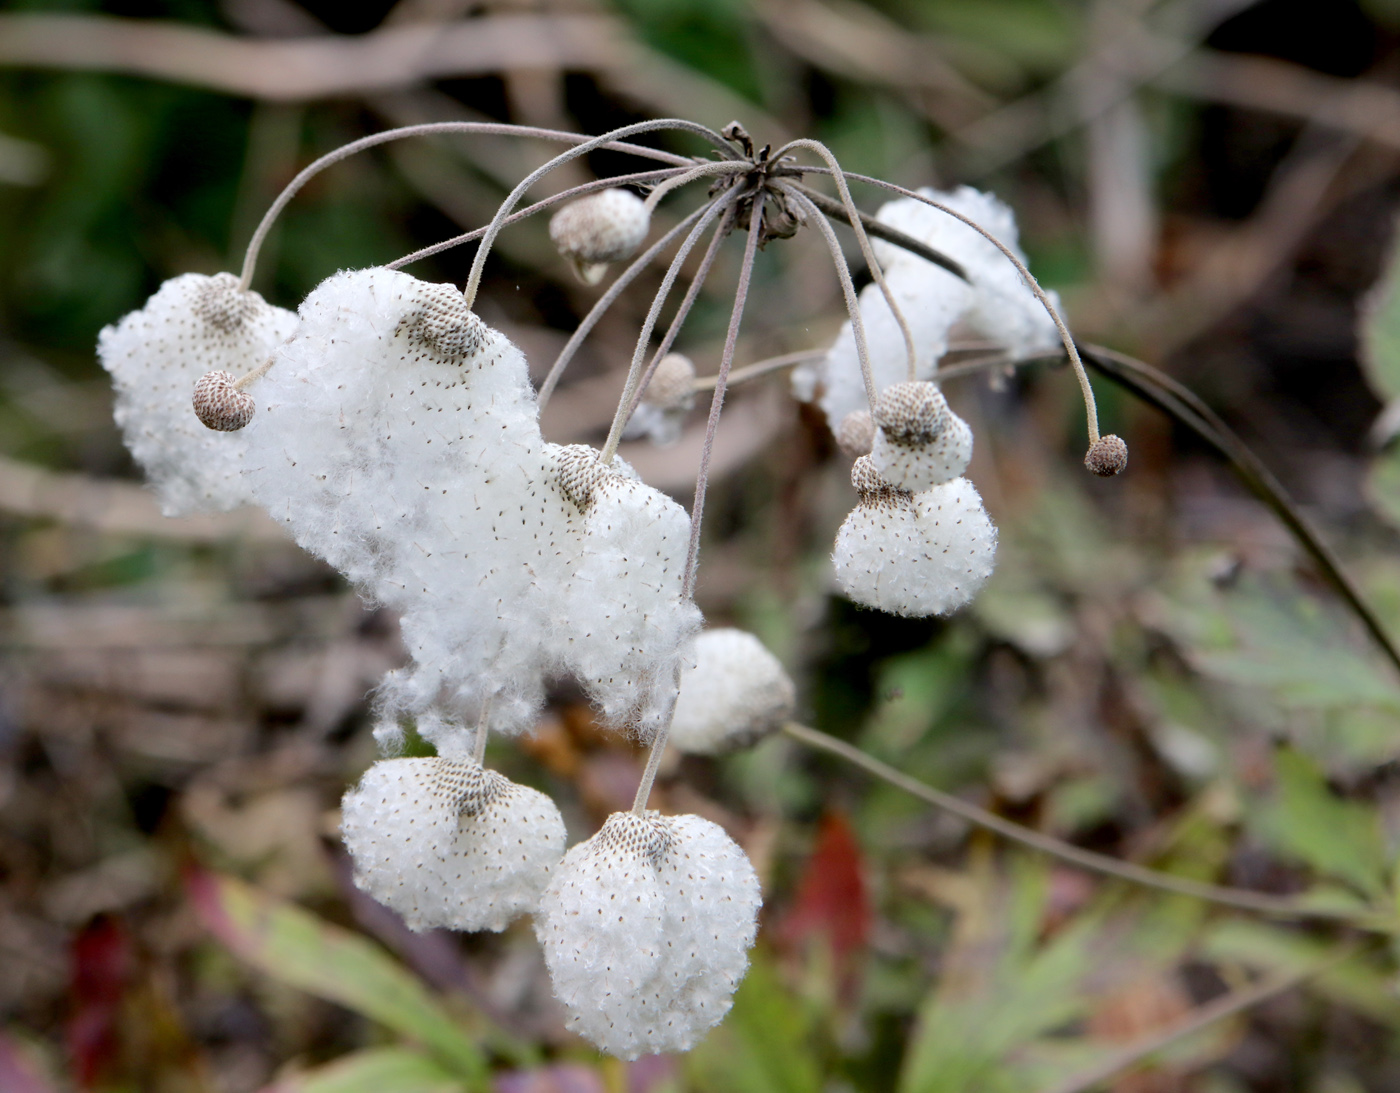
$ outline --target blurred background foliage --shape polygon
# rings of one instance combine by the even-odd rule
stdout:
[[[0,14],[0,1090],[137,1091],[853,1091],[1380,1092],[1400,1088],[1400,997],[1388,925],[1370,942],[1345,924],[1277,922],[1103,879],[999,842],[897,789],[781,737],[727,760],[671,760],[655,804],[717,819],[746,847],[764,881],[766,908],[752,969],[726,1022],[687,1058],[603,1061],[563,1031],[527,923],[494,936],[417,935],[353,890],[336,832],[338,797],[372,760],[366,693],[402,656],[395,625],[252,514],[163,522],[122,449],[93,349],[97,333],[178,272],[236,269],[254,223],[284,183],[315,156],[367,132],[420,120],[487,118],[595,132],[652,115],[744,122],[760,143],[801,134],[826,140],[847,167],[906,184],[991,188],[1016,209],[1032,268],[1064,297],[1076,334],[1147,358],[1199,392],[1257,451],[1337,549],[1392,633],[1400,633],[1400,266],[1389,256],[1400,173],[1400,5],[1386,0],[417,0],[350,5],[285,0],[11,0]],[[829,435],[773,378],[736,390],[720,439],[699,592],[707,618],[758,632],[798,679],[803,719],[918,778],[1085,848],[1204,880],[1395,918],[1400,691],[1395,672],[1274,518],[1189,431],[1100,382],[1104,418],[1134,452],[1122,480],[1088,481],[1073,386],[1060,371],[1031,368],[947,385],[979,438],[972,474],[1002,532],[998,573],[973,607],[951,620],[897,620],[858,610],[832,593],[827,552],[852,493]],[[335,167],[292,203],[263,256],[256,287],[287,308],[334,269],[378,264],[481,223],[544,149],[487,138],[397,143]],[[491,763],[557,798],[577,840],[632,797],[641,762],[563,686],[532,738],[492,745]],[[552,252],[541,223],[502,236],[479,308],[542,368],[595,298]],[[807,234],[764,253],[738,362],[829,343],[841,319],[839,292],[818,245]],[[606,424],[648,295],[643,288],[608,314],[544,419],[551,440],[596,440]],[[738,265],[727,255],[680,343],[712,370]],[[698,445],[694,422],[679,447],[626,453],[649,480],[685,499]],[[470,247],[416,265],[420,277],[464,282]],[[540,194],[631,163],[602,154],[548,182]],[[1225,1004],[1276,983],[1257,1007]]]

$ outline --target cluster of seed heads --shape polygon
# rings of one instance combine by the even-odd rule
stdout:
[[[530,913],[570,1027],[617,1056],[688,1049],[723,1016],[746,967],[762,898],[745,853],[713,822],[644,810],[651,777],[668,738],[684,751],[712,755],[749,744],[793,718],[797,688],[755,636],[731,628],[704,631],[692,595],[698,529],[678,503],[643,483],[615,453],[619,434],[673,443],[695,401],[696,369],[685,355],[666,352],[644,378],[645,327],[613,430],[602,450],[546,441],[523,352],[471,310],[483,260],[506,215],[543,168],[521,184],[485,231],[465,293],[384,267],[337,273],[315,289],[292,315],[246,288],[267,219],[255,235],[244,277],[185,275],[168,282],[140,309],[103,331],[98,351],[117,388],[116,420],[170,515],[257,503],[370,599],[397,609],[410,661],[382,681],[378,738],[390,753],[408,717],[438,756],[381,759],[343,797],[342,831],[358,885],[419,929],[497,930]],[[851,467],[857,502],[835,537],[835,580],[854,601],[901,615],[945,614],[968,602],[992,571],[997,533],[967,478],[973,435],[937,387],[936,366],[958,321],[1021,352],[1046,348],[1062,330],[1018,255],[1011,213],[991,197],[967,189],[889,203],[878,219],[960,263],[966,279],[909,252],[860,238],[875,275],[825,358],[794,373],[794,392],[822,408]],[[750,227],[746,263],[759,243],[790,235],[819,213],[790,150],[758,148],[736,124],[719,133],[676,122],[717,142],[718,159],[675,164],[646,203],[626,189],[603,189],[562,206],[549,223],[555,246],[589,284],[637,252],[649,234],[652,205],[670,188],[708,177],[711,203],[695,222],[665,284],[708,224],[718,241],[738,224]],[[634,811],[611,815],[597,834],[568,851],[561,813],[547,797],[481,766],[487,733],[530,730],[551,676],[573,676],[608,724],[653,743]],[[1085,465],[1102,476],[1126,465],[1125,444],[1112,434],[1094,442]],[[661,123],[642,123],[578,144],[551,165]],[[295,179],[273,212],[315,171],[381,139],[369,138],[315,163]],[[713,431],[708,433],[696,487],[696,526],[702,507]],[[715,428],[731,357],[725,356],[708,427]]]

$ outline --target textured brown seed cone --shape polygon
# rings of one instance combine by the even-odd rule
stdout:
[[[870,454],[874,442],[875,426],[869,411],[857,410],[846,415],[838,424],[834,434],[838,448],[843,454],[855,458]]]
[[[208,429],[219,431],[234,431],[242,429],[251,421],[255,410],[255,401],[250,395],[236,388],[234,376],[226,371],[216,370],[204,374],[196,383],[193,394],[192,403],[196,416]]]
[[[1111,477],[1117,475],[1126,467],[1128,459],[1128,449],[1126,443],[1114,433],[1103,436],[1090,447],[1084,461],[1086,468],[1096,475],[1102,477]]]

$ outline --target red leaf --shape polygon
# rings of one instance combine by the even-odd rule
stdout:
[[[800,944],[814,937],[824,937],[829,941],[838,967],[849,971],[851,962],[867,946],[872,922],[872,912],[863,873],[863,858],[849,822],[840,813],[828,813],[822,819],[815,848],[799,886],[794,905],[785,920],[779,935],[787,942]]]
[[[118,919],[100,915],[83,928],[74,939],[71,948],[70,996],[73,1006],[67,1025],[66,1036],[73,1072],[80,1086],[90,1089],[108,1072],[118,1053],[120,1009],[133,973],[132,939]]]

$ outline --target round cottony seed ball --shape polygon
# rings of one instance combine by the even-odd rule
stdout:
[[[1111,477],[1117,475],[1126,467],[1128,459],[1128,449],[1126,443],[1114,433],[1103,436],[1090,447],[1084,459],[1086,468],[1096,475],[1102,477]]]
[[[602,272],[598,267],[629,258],[645,239],[649,229],[649,214],[643,201],[630,191],[613,188],[583,197],[567,205],[552,217],[549,227],[550,235],[561,255],[571,260],[582,279],[595,284]]]
[[[234,375],[226,371],[216,370],[204,374],[195,385],[192,402],[195,414],[206,427],[212,430],[230,432],[242,429],[251,421],[255,410],[255,401],[250,395],[236,388]]]

